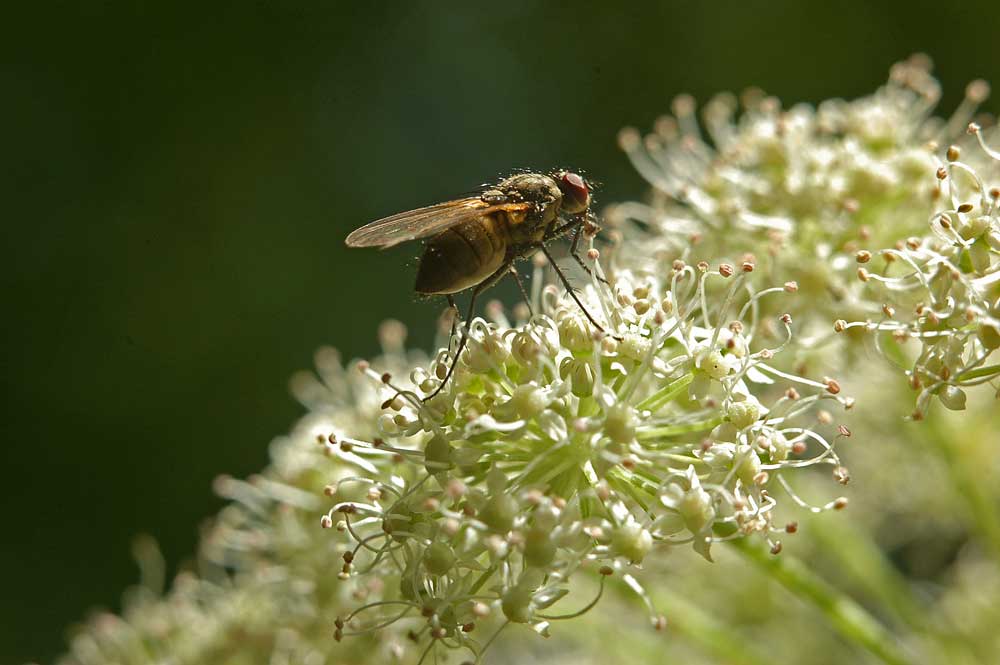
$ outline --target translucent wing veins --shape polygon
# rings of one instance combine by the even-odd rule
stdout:
[[[477,196],[445,202],[397,214],[377,220],[357,229],[347,236],[345,243],[351,247],[375,247],[388,248],[404,242],[430,237],[461,223],[498,210],[519,211],[531,206],[527,203],[506,203],[491,205]]]

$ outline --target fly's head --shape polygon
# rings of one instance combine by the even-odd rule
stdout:
[[[590,186],[582,176],[574,172],[566,171],[557,172],[553,177],[562,195],[561,210],[568,214],[578,214],[587,211],[591,204]]]

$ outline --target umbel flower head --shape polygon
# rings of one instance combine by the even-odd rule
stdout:
[[[886,306],[901,312],[920,307],[918,318],[937,308],[959,328],[994,330],[995,313],[986,291],[995,256],[996,203],[987,184],[988,174],[997,172],[995,164],[972,165],[959,160],[961,146],[943,147],[960,142],[965,128],[990,91],[985,81],[975,81],[967,86],[965,98],[947,122],[931,115],[941,93],[926,56],[915,56],[892,67],[888,83],[874,94],[853,101],[835,100],[783,109],[779,101],[754,89],[741,96],[745,111],[737,117],[737,99],[723,94],[706,104],[699,125],[693,100],[685,95],[674,100],[673,114],[659,119],[653,133],[643,138],[635,129],[623,130],[619,142],[638,171],[655,187],[650,204],[622,203],[607,211],[612,222],[637,227],[644,240],[622,244],[632,263],[657,258],[660,264],[697,253],[723,258],[751,249],[759,264],[758,274],[773,283],[793,279],[810,304],[799,315],[806,332],[794,354],[799,363],[831,347],[830,324],[839,320],[865,323],[885,317]],[[950,370],[980,372],[983,349],[958,343],[949,332],[950,353],[943,335],[923,328],[915,331],[936,342],[923,352],[911,372],[915,386],[922,391],[917,413],[922,413],[932,393],[956,406],[962,402],[959,388],[937,372],[943,355],[955,356],[959,345],[966,357],[959,365],[949,360]],[[970,278],[958,288],[971,294],[929,294],[921,289],[934,274],[948,272],[948,264]],[[881,282],[867,263],[873,258],[893,262],[894,282]],[[869,282],[917,296],[912,302],[903,302],[864,285]],[[981,381],[986,375],[965,373],[962,380]],[[884,330],[897,332],[902,324],[888,323]],[[842,346],[835,354],[838,366],[844,362]],[[910,246],[923,246],[918,257]],[[942,242],[954,248],[943,253]]]
[[[379,389],[383,400],[377,435],[365,437],[335,423],[325,443],[359,470],[326,488],[334,503],[322,524],[341,532],[347,548],[340,576],[346,585],[366,585],[373,577],[382,581],[382,592],[336,621],[338,639],[404,622],[424,657],[437,647],[465,648],[478,659],[500,628],[521,622],[544,634],[554,620],[572,618],[590,609],[601,596],[574,601],[572,578],[591,575],[602,579],[617,572],[641,595],[642,586],[632,573],[658,548],[687,545],[709,560],[714,543],[755,534],[767,539],[776,554],[782,545],[775,535],[795,530],[774,516],[781,494],[815,511],[846,506],[842,498],[814,508],[797,496],[785,476],[793,470],[825,463],[834,466],[834,478],[846,483],[847,475],[832,447],[834,438],[850,433],[833,427],[831,414],[814,408],[821,401],[850,407],[835,379],[816,381],[781,372],[770,363],[793,335],[790,316],[778,319],[784,341],[767,347],[756,340],[758,303],[775,291],[754,292],[746,281],[754,266],[673,264],[667,281],[652,273],[617,271],[611,287],[595,261],[595,279],[577,297],[602,322],[606,335],[590,324],[571,295],[552,285],[535,291],[532,316],[512,324],[498,305],[491,308],[492,321],[474,319],[467,346],[447,387],[434,395],[452,360],[450,348],[404,377],[360,362],[359,369]],[[539,265],[534,283],[543,282]]]
[[[871,333],[879,352],[903,368],[918,396],[913,418],[922,419],[933,397],[948,409],[959,410],[966,408],[966,387],[997,382],[1000,366],[987,364],[1000,344],[1000,153],[987,146],[979,125],[972,123],[967,130],[978,139],[978,150],[964,160],[961,147],[951,146],[936,171],[938,208],[927,220],[928,235],[910,237],[875,254],[866,250],[858,253],[858,280],[866,285],[870,300],[883,302],[879,317],[858,321],[837,320],[833,327],[840,333],[856,327]]]

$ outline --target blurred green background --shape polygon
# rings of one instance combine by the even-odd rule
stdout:
[[[373,354],[377,322],[391,316],[411,325],[411,344],[427,346],[439,305],[412,296],[415,247],[383,254],[343,248],[345,233],[371,219],[459,194],[516,167],[579,166],[603,182],[602,201],[640,196],[645,188],[615,147],[615,133],[625,123],[647,127],[679,91],[704,100],[716,91],[758,85],[789,103],[868,94],[884,80],[890,64],[916,50],[929,52],[946,87],[943,108],[950,111],[972,77],[1000,80],[997,12],[991,2],[853,2],[611,3],[579,0],[571,3],[61,3],[7,11],[0,63],[3,177],[4,401],[0,636],[0,662],[47,661],[63,649],[66,627],[95,605],[116,609],[120,592],[137,577],[128,547],[135,533],[152,533],[175,566],[195,549],[198,524],[218,508],[210,483],[220,472],[246,476],[266,464],[268,440],[287,429],[301,411],[285,390],[288,375],[310,365],[313,349],[329,342],[351,357]]]

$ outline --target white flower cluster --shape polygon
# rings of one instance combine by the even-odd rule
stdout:
[[[378,418],[379,434],[367,438],[335,422],[326,444],[359,470],[326,488],[335,503],[322,523],[341,531],[350,544],[340,576],[349,584],[367,585],[373,577],[383,581],[384,592],[337,620],[338,638],[405,621],[427,655],[436,646],[467,649],[478,658],[497,632],[479,639],[482,623],[527,623],[543,634],[553,620],[576,617],[594,605],[558,612],[551,607],[572,592],[571,576],[595,568],[602,578],[622,570],[629,585],[642,594],[642,587],[630,573],[657,547],[688,544],[708,559],[713,543],[757,533],[781,550],[775,533],[795,532],[794,524],[777,524],[773,513],[781,493],[816,511],[845,506],[843,497],[816,508],[796,496],[784,475],[791,470],[819,464],[833,465],[835,478],[845,484],[848,476],[833,449],[833,439],[850,434],[814,405],[823,400],[850,407],[836,380],[813,381],[780,371],[770,362],[791,336],[791,317],[780,317],[786,340],[770,349],[755,340],[757,303],[774,290],[753,293],[745,279],[754,265],[709,267],[675,262],[665,283],[655,275],[616,271],[611,288],[596,280],[578,295],[589,311],[601,312],[608,335],[593,328],[568,294],[551,285],[536,293],[533,317],[514,326],[494,307],[494,321],[474,320],[466,349],[448,386],[429,400],[446,374],[452,353],[443,350],[426,370],[415,368],[406,381],[362,362],[360,368],[381,391],[384,413]]]
[[[213,662],[322,664],[330,661],[332,618],[383,589],[377,577],[348,589],[328,573],[342,564],[342,551],[315,522],[324,509],[323,487],[348,469],[335,446],[317,446],[317,435],[324,442],[334,424],[362,434],[372,433],[381,405],[368,378],[345,370],[337,351],[325,347],[316,354],[318,378],[305,371],[292,380],[292,390],[310,411],[289,434],[273,441],[270,467],[245,481],[224,477],[215,482],[218,493],[231,501],[204,532],[195,571],[181,572],[164,595],[164,563],[152,542],[144,539],[137,548],[144,584],[125,593],[121,617],[104,611],[95,615],[71,637],[69,652],[58,661],[62,665],[146,665],[153,663],[200,665]],[[336,661],[381,662],[403,653],[405,635],[389,632],[372,639],[357,639],[339,648]],[[386,322],[379,332],[385,354],[377,359],[381,367],[398,371],[426,360],[425,355],[403,352],[404,328],[397,322]]]
[[[921,417],[933,395],[953,409],[965,404],[962,387],[993,380],[998,373],[984,363],[998,343],[997,234],[997,189],[989,184],[997,175],[996,155],[986,145],[977,125],[968,123],[990,89],[983,80],[968,85],[964,101],[946,122],[931,115],[941,93],[926,57],[916,56],[893,67],[888,83],[873,95],[852,101],[832,100],[813,108],[804,104],[785,110],[777,100],[755,90],[743,94],[744,113],[736,118],[737,101],[726,94],[709,101],[698,124],[693,101],[685,95],[674,100],[673,115],[658,120],[654,133],[643,138],[635,129],[624,129],[619,141],[637,169],[655,188],[651,204],[621,203],[607,213],[613,223],[645,236],[642,242],[622,243],[632,262],[683,260],[694,252],[719,258],[750,250],[768,282],[795,281],[810,304],[799,313],[809,343],[794,350],[797,360],[827,346],[831,322],[837,332],[856,327],[893,333],[896,339],[919,339],[923,346],[915,357],[878,345],[894,362],[907,364],[912,386],[921,391],[914,416]],[[952,145],[942,161],[939,146],[959,141],[966,126],[971,126],[988,160],[960,161],[961,147]],[[866,264],[875,257],[886,262],[885,276]],[[855,351],[836,351],[838,367]],[[846,335],[847,341],[862,341],[862,335]]]
[[[657,190],[652,205],[630,204],[617,205],[610,213],[613,218],[635,220],[681,252],[695,252],[721,258],[748,247],[762,248],[761,256],[773,257],[783,267],[805,272],[816,266],[825,273],[834,254],[850,252],[864,239],[880,247],[912,232],[914,216],[923,220],[930,211],[932,188],[925,175],[934,167],[932,139],[958,134],[951,126],[964,127],[984,93],[982,82],[970,86],[968,102],[945,127],[929,114],[940,95],[938,84],[929,74],[921,58],[896,65],[887,84],[873,95],[852,101],[829,100],[814,108],[804,103],[784,110],[778,100],[754,89],[743,94],[744,113],[736,118],[737,98],[725,93],[708,102],[703,113],[704,139],[692,99],[682,95],[673,102],[674,115],[660,118],[653,133],[643,138],[635,129],[623,129],[618,141],[640,174]],[[817,275],[822,288],[829,288],[830,278]],[[734,247],[732,240],[738,236],[742,244]]]
[[[596,277],[578,296],[608,334],[594,328],[569,293],[544,283],[545,266],[537,264],[530,309],[490,306],[487,319],[474,319],[466,348],[456,362],[457,335],[432,359],[404,351],[405,328],[391,321],[379,331],[385,354],[348,371],[332,350],[317,355],[318,377],[296,376],[293,389],[311,412],[273,448],[271,467],[245,482],[224,478],[218,489],[232,501],[204,537],[199,576],[184,575],[165,597],[146,590],[133,593],[122,618],[101,614],[77,637],[64,663],[325,662],[331,636],[345,640],[337,656],[360,661],[412,653],[423,660],[442,648],[465,649],[478,660],[503,626],[521,622],[544,634],[553,620],[574,618],[593,607],[611,574],[645,599],[655,628],[664,625],[639,579],[658,549],[688,545],[707,559],[718,542],[755,534],[779,552],[781,535],[798,529],[781,500],[813,512],[844,507],[843,497],[814,507],[796,492],[792,470],[829,465],[837,482],[849,480],[832,444],[850,434],[823,405],[852,406],[835,379],[806,379],[803,358],[819,347],[835,348],[840,369],[861,346],[822,345],[823,339],[872,340],[877,349],[905,369],[918,394],[917,418],[935,396],[951,409],[963,408],[966,387],[1000,378],[990,359],[1000,344],[1000,159],[994,138],[971,126],[978,148],[959,139],[989,88],[982,82],[971,83],[959,108],[947,122],[931,116],[940,93],[925,59],[917,57],[893,67],[888,84],[867,98],[786,109],[756,90],[744,94],[739,116],[735,97],[723,95],[706,105],[700,125],[692,99],[680,96],[649,137],[625,129],[620,143],[655,191],[649,203],[622,203],[606,211],[616,239],[603,275],[596,250],[589,250]],[[596,597],[579,597],[580,578],[597,581]],[[458,369],[435,395],[454,361]]]
[[[867,297],[882,303],[879,319],[849,322],[840,319],[833,324],[837,333],[857,328],[870,332],[881,353],[904,368],[913,389],[920,392],[912,418],[922,419],[933,397],[952,411],[966,408],[966,387],[993,382],[1000,376],[1000,365],[987,364],[1000,344],[1000,186],[1000,154],[988,147],[979,126],[971,123],[968,131],[978,139],[980,151],[966,162],[959,147],[951,145],[936,172],[941,204],[929,219],[930,235],[910,237],[893,248],[878,251],[879,268],[872,267],[873,253],[863,250],[856,255],[858,280],[868,285]],[[907,345],[911,340],[917,344],[915,353]]]

